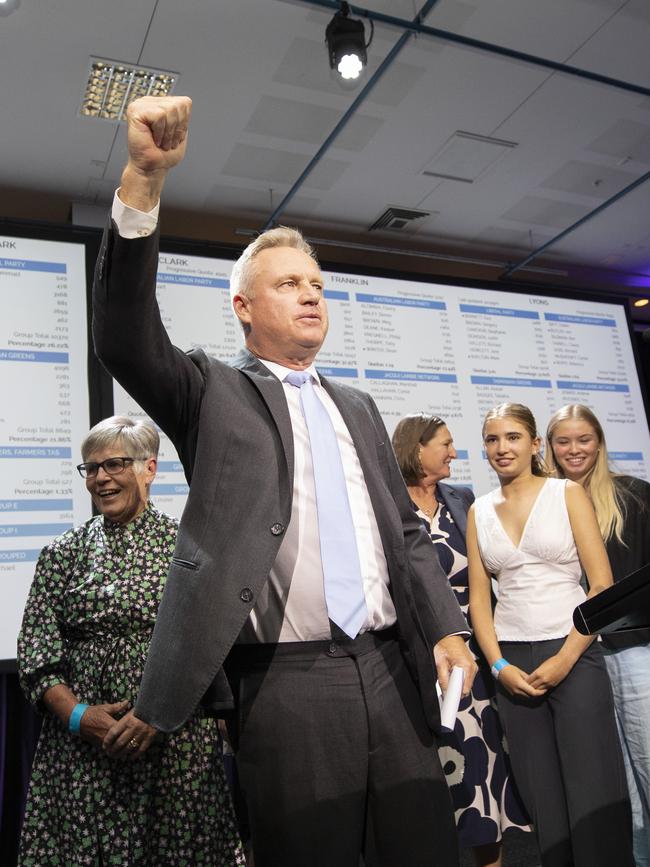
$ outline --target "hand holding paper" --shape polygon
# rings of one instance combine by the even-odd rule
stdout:
[[[454,728],[459,705],[462,693],[464,678],[464,672],[462,668],[454,665],[450,675],[447,689],[441,702],[441,730],[444,732],[451,732]]]

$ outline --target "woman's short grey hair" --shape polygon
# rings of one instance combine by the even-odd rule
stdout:
[[[148,420],[132,419],[126,416],[113,416],[105,419],[93,426],[81,444],[82,458],[85,462],[91,454],[111,448],[124,454],[114,456],[130,457],[138,460],[146,460],[152,457],[157,458],[159,449],[160,439],[158,432],[154,425]]]
[[[254,258],[265,249],[279,247],[289,247],[303,251],[318,263],[315,251],[298,230],[290,227],[280,226],[262,233],[249,244],[235,263],[230,278],[230,295],[232,300],[238,294],[253,297],[252,285],[254,274]]]

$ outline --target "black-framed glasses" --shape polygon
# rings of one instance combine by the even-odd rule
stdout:
[[[101,467],[109,476],[115,476],[120,474],[131,464],[137,459],[130,457],[113,457],[100,462],[85,462],[80,464],[76,467],[82,478],[92,478],[96,476]]]

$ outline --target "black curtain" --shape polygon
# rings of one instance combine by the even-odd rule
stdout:
[[[19,685],[16,673],[2,673],[0,677],[0,849],[3,867],[14,867],[17,861],[18,844],[32,761],[41,726],[41,719],[24,697]]]

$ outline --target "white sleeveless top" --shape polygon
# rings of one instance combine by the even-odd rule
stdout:
[[[586,599],[586,594],[580,585],[581,568],[569,519],[565,496],[566,480],[549,478],[544,483],[534,503],[517,547],[510,540],[495,510],[494,504],[498,489],[477,499],[474,504],[479,549],[486,569],[498,580],[498,599],[494,614],[495,629],[498,641],[539,641],[565,637],[573,626],[572,617],[574,608]]]

